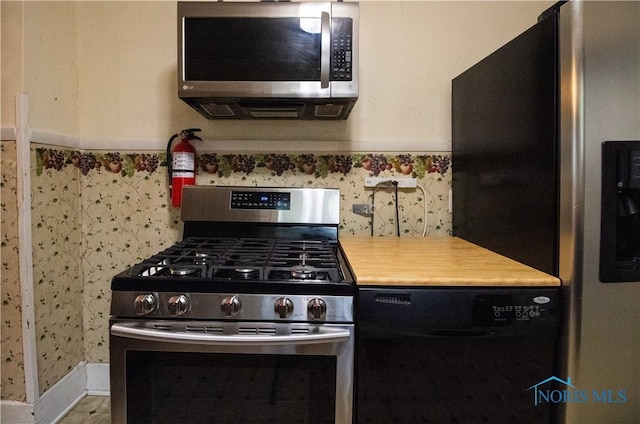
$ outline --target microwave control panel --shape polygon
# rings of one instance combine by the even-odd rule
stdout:
[[[332,42],[331,49],[331,73],[330,79],[333,81],[352,81],[352,28],[353,26],[351,18],[332,18],[331,37]]]

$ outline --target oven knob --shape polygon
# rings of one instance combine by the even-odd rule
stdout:
[[[230,317],[235,316],[239,313],[241,309],[241,305],[240,301],[238,297],[234,295],[234,296],[225,297],[221,303],[221,307],[222,311],[226,317]]]
[[[134,303],[135,315],[146,315],[156,310],[157,304],[156,297],[152,294],[141,294],[136,296]]]
[[[319,298],[313,298],[308,304],[308,314],[310,318],[314,320],[318,320],[325,319],[326,315],[326,302]]]
[[[285,297],[276,300],[274,306],[274,310],[277,315],[281,318],[286,318],[293,312],[294,306],[291,300]]]
[[[168,302],[168,308],[171,315],[175,316],[179,316],[184,314],[189,311],[190,307],[190,303],[188,297],[182,293],[181,295],[171,296]]]

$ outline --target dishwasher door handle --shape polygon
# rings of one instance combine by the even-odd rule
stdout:
[[[472,330],[433,330],[426,333],[428,336],[448,338],[471,338],[486,337],[498,335],[498,333],[490,331]]]

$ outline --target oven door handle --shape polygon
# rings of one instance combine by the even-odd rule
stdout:
[[[279,345],[302,344],[325,344],[345,342],[349,341],[351,334],[348,329],[340,329],[324,328],[319,332],[298,334],[280,335],[220,335],[216,334],[177,332],[127,326],[122,324],[113,324],[110,331],[113,336],[159,342],[217,345]]]

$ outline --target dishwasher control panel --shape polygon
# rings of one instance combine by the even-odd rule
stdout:
[[[500,335],[556,332],[559,325],[560,315],[559,290],[554,288],[479,288],[439,287],[407,288],[391,286],[387,287],[358,287],[357,311],[357,325],[364,331],[383,335],[429,336],[458,335],[463,334],[496,336]]]
[[[543,294],[537,294],[534,296],[531,294],[523,295],[516,293],[495,294],[487,293],[474,295],[472,311],[472,326],[477,327],[485,327],[492,326],[509,325],[514,321],[528,321],[548,318],[550,313],[554,311],[556,306],[555,300],[550,297]]]

